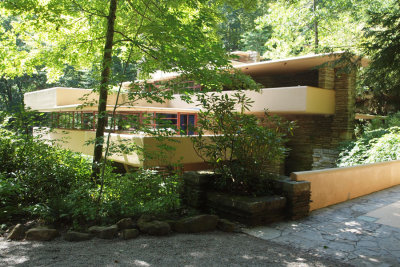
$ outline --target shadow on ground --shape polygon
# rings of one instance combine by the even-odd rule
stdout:
[[[312,256],[308,252],[241,234],[230,234],[219,232],[200,234],[179,234],[166,237],[156,237],[142,236],[137,239],[127,241],[117,240],[105,240],[95,239],[88,241],[76,243],[67,242],[60,239],[50,242],[12,242],[0,241],[0,266],[11,266],[126,266],[262,266],[344,266],[343,263],[327,258]]]

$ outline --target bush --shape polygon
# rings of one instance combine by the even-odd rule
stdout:
[[[387,129],[380,128],[375,130],[367,131],[363,132],[360,137],[344,146],[339,156],[338,166],[340,167],[371,163],[394,160],[400,159],[400,127],[391,127]]]
[[[261,120],[254,115],[245,114],[244,110],[248,109],[251,103],[244,95],[238,93],[232,96],[212,94],[201,98],[203,110],[198,116],[198,137],[193,138],[194,146],[199,155],[215,169],[222,177],[215,182],[216,189],[234,193],[255,195],[268,193],[265,180],[272,177],[267,173],[271,167],[280,163],[284,160],[287,150],[284,146],[287,140],[286,136],[293,128],[293,122],[283,122],[278,116],[270,116],[266,111]],[[241,112],[235,112],[236,107],[241,107]]]
[[[28,135],[18,135],[13,132],[0,128],[0,222],[22,218],[41,218],[48,222],[55,222],[60,221],[73,222],[76,226],[90,221],[107,222],[112,222],[124,216],[131,216],[143,213],[164,213],[178,208],[180,204],[179,196],[181,184],[177,176],[164,176],[150,171],[142,170],[135,173],[123,175],[112,173],[112,168],[107,166],[104,187],[100,196],[100,185],[91,182],[91,163],[88,158],[74,152],[49,145]]]
[[[52,147],[29,136],[23,136],[17,135],[13,132],[4,129],[0,129],[0,157],[1,186],[0,195],[2,198],[11,199],[7,204],[9,207],[19,207],[18,213],[30,214],[35,216],[46,217],[52,216],[57,218],[58,210],[63,197],[69,193],[73,185],[90,177],[91,166],[89,161],[78,154],[70,151]],[[7,195],[13,194],[13,198],[7,198]],[[9,190],[12,184],[13,190]],[[2,209],[6,205],[2,203]],[[7,214],[11,214],[9,210]]]

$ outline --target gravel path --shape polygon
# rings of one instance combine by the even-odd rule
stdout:
[[[8,242],[3,239],[0,240],[0,266],[306,266],[345,266],[341,262],[326,258],[316,257],[307,252],[278,244],[243,234],[231,234],[220,232],[211,232],[200,234],[176,234],[166,237],[159,237],[141,236],[136,239],[125,241],[117,239],[113,240],[104,240],[96,239],[76,243],[66,242],[60,238],[50,242]]]

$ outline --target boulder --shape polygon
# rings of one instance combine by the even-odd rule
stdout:
[[[119,230],[130,229],[132,229],[134,226],[133,220],[130,218],[126,218],[122,219],[115,224],[117,225]]]
[[[141,215],[137,221],[137,225],[139,228],[140,229],[145,223],[156,220],[154,216],[148,215]]]
[[[25,236],[25,226],[21,224],[17,224],[10,233],[7,237],[8,240],[22,240]]]
[[[29,230],[26,233],[25,239],[27,240],[36,241],[49,241],[53,239],[58,236],[59,232],[55,229],[41,228],[33,228]]]
[[[139,237],[139,230],[137,229],[124,229],[121,233],[121,237],[126,240],[136,238],[138,235]]]
[[[64,236],[65,241],[76,242],[88,240],[92,238],[92,235],[88,233],[84,233],[72,231],[68,231]]]
[[[219,219],[217,224],[217,228],[222,231],[227,232],[233,232],[235,229],[235,224],[229,221],[230,220],[223,219]]]
[[[214,215],[199,215],[180,220],[174,223],[174,229],[176,232],[183,233],[195,233],[215,230],[218,222],[218,216]]]
[[[113,226],[105,227],[99,232],[98,237],[104,239],[112,239],[116,237],[117,237],[118,231],[118,226],[116,225],[111,225]]]
[[[146,233],[150,235],[155,235],[159,236],[163,235],[167,235],[170,233],[171,229],[170,225],[166,222],[162,221],[154,220],[154,217],[149,215],[143,215],[138,219],[137,224],[141,232]]]
[[[96,235],[98,235],[100,232],[101,231],[106,227],[103,226],[92,226],[88,228],[88,230],[91,234]]]
[[[93,226],[88,229],[90,233],[100,238],[105,239],[112,239],[116,237],[117,237],[118,230],[118,226],[116,225],[113,225],[109,226]]]
[[[155,220],[144,224],[140,229],[141,232],[146,233],[150,235],[154,235],[158,236],[167,235],[170,233],[171,228],[169,224],[165,222]]]

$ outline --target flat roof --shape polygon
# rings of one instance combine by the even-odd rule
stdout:
[[[301,72],[315,68],[329,62],[334,61],[340,58],[345,52],[335,52],[333,53],[329,53],[312,55],[308,55],[283,59],[274,60],[251,63],[242,64],[234,66],[235,69],[240,69],[243,73],[251,75],[264,74],[268,73],[269,74],[288,73]],[[368,60],[365,58],[361,58],[361,65],[365,67],[368,65]]]
[[[252,63],[245,63],[237,61],[232,61],[232,68],[241,70],[244,73],[250,75],[258,75],[303,72],[317,67],[329,62],[339,59],[346,52],[334,52],[332,53],[328,53],[307,55],[274,60],[263,61]],[[149,82],[165,81],[173,79],[181,75],[179,72],[168,72],[158,71],[150,75],[153,78],[146,80]],[[361,66],[365,67],[369,64],[369,60],[366,58],[361,58],[361,62]],[[354,60],[360,59],[355,55]],[[127,81],[126,85],[128,85]]]

